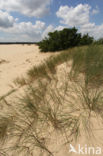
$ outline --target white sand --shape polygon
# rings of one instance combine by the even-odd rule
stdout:
[[[38,65],[40,63],[45,59],[51,55],[53,54],[49,53],[40,53],[40,51],[37,45],[0,45],[0,60],[6,60],[6,62],[4,62],[0,63],[0,96],[1,96],[5,94],[10,90],[10,86],[9,86],[13,81],[16,77],[18,77],[22,76],[34,65]]]

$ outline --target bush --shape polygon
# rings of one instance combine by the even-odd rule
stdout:
[[[81,34],[77,33],[77,29],[75,28],[71,28],[73,29],[64,29],[61,31],[56,31],[48,33],[48,38],[45,38],[43,41],[39,42],[39,48],[42,49],[40,50],[45,52],[50,51],[57,51],[67,49],[67,48],[75,46],[79,44],[81,38]]]
[[[103,38],[101,38],[97,40],[93,43],[95,44],[99,44],[97,45],[103,44]]]
[[[88,45],[92,43],[93,42],[93,38],[91,37],[87,34],[82,37],[80,33],[77,33],[78,30],[74,27],[72,28],[66,28],[61,31],[56,31],[48,33],[48,37],[43,40],[42,41],[38,43],[39,47],[42,52],[54,51],[58,51],[67,49],[75,46],[84,45]]]
[[[94,37],[91,37],[87,34],[86,34],[82,36],[80,41],[80,45],[88,45],[92,44],[94,39],[92,38]]]

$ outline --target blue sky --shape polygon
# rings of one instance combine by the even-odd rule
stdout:
[[[43,38],[47,36],[48,32],[57,30],[61,30],[66,27],[66,28],[77,27],[79,32],[83,34],[88,33],[96,39],[103,37],[103,1],[101,0],[17,0],[0,0],[0,41],[39,41],[43,39]]]

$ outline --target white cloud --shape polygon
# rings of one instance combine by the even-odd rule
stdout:
[[[86,34],[87,33],[92,36],[96,39],[98,39],[102,37],[103,37],[103,24],[99,25],[97,25],[94,23],[88,23],[88,24],[82,27],[81,27],[79,31],[83,34]]]
[[[42,34],[42,38],[43,38],[47,37],[49,32],[53,32],[55,28],[53,27],[55,26],[49,25],[44,31]]]
[[[58,30],[59,31],[64,29],[64,26],[58,25],[60,26],[55,27],[52,25],[50,25],[47,27],[46,28],[42,34],[42,38],[48,37],[48,33],[51,32],[56,31],[54,30]]]
[[[60,25],[56,27],[55,30],[61,31],[62,30],[66,27]]]
[[[80,30],[83,34],[88,33],[89,33],[94,30],[96,26],[95,23],[88,23],[80,27]]]
[[[96,8],[92,10],[92,14],[94,15],[99,13],[99,7],[97,5]]]
[[[61,23],[66,26],[64,26],[60,25],[56,27],[55,27],[52,25],[46,26],[44,22],[37,20],[34,25],[32,22],[19,22],[19,21],[16,17],[16,19],[12,16],[10,14],[11,11],[16,11],[28,16],[32,16],[39,17],[42,15],[43,15],[48,12],[48,6],[52,0],[5,0],[0,0],[0,8],[4,10],[5,11],[0,10],[0,31],[3,32],[5,37],[0,37],[0,41],[39,41],[45,37],[47,37],[47,34],[56,30],[61,30],[65,27],[71,27],[75,26],[78,27],[80,32],[84,33],[88,33],[96,38],[103,37],[103,24],[99,25],[90,22],[90,14],[92,14],[93,15],[98,13],[96,12],[100,10],[98,9],[97,5],[95,9],[92,9],[91,8],[88,4],[80,4],[75,7],[63,6],[60,7],[56,14],[58,16],[57,17],[61,18],[60,23]],[[91,10],[91,12],[90,13],[90,8]]]
[[[0,0],[0,9],[5,10],[9,12],[14,11],[15,13],[15,11],[25,15],[27,16],[31,16],[40,17],[48,13],[49,11],[49,6],[51,2],[51,0]]]
[[[4,32],[10,39],[11,37],[12,42],[13,40],[16,41],[37,41],[41,40],[41,36],[45,28],[45,23],[40,21],[36,21],[35,24],[33,24],[30,22],[23,22],[17,23],[15,22],[12,27],[11,27],[7,29],[6,30],[4,26],[4,28],[0,28],[0,31]]]
[[[99,9],[97,5],[95,9],[93,9],[87,4],[80,4],[75,7],[70,7],[66,5],[67,6],[60,6],[59,10],[56,13],[57,17],[61,18],[60,23],[64,24],[67,28],[67,26],[70,27],[76,26],[75,27],[79,28],[79,32],[83,33],[81,34],[85,34],[87,33],[92,36],[96,39],[101,38],[99,37],[103,37],[103,24],[99,25],[94,24],[96,23],[91,23],[90,21],[90,17],[91,13],[93,15],[99,13]]]
[[[0,28],[7,28],[12,27],[14,23],[17,19],[14,19],[12,15],[11,17],[7,12],[4,12],[0,10]]]
[[[61,23],[65,24],[71,27],[76,26],[80,26],[85,24],[89,22],[89,15],[91,7],[87,4],[80,4],[75,7],[70,7],[66,5],[67,6],[61,6],[57,12],[56,14],[57,16],[58,17],[62,19],[60,22]]]

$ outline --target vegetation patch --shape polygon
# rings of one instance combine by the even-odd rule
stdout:
[[[45,38],[45,39],[38,43],[39,47],[41,51],[41,52],[45,52],[52,51],[52,52],[64,50],[69,48],[77,46],[88,45],[92,44],[94,40],[92,36],[91,38],[88,34],[82,36],[80,33],[78,33],[76,28],[75,27],[73,28],[68,29],[66,28],[60,31],[56,31],[48,33],[48,37]]]
[[[91,84],[92,86],[92,83],[94,87],[100,87],[103,82],[103,46],[101,45],[93,45],[88,47],[87,47],[83,49],[84,48],[78,48],[76,52],[75,54],[74,52],[73,58],[72,73],[77,75],[79,75],[79,73],[83,73],[85,75],[85,79],[86,83]]]

